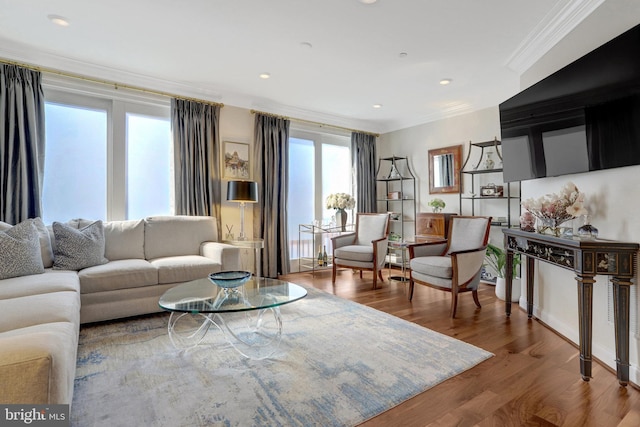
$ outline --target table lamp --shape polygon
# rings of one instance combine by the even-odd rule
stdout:
[[[258,200],[258,186],[256,182],[250,181],[229,181],[227,187],[227,201],[240,202],[240,209],[241,225],[240,234],[238,240],[246,240],[246,236],[244,232],[244,212],[246,203],[256,203]]]

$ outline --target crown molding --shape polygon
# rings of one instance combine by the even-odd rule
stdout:
[[[554,46],[582,22],[588,16],[606,0],[572,0],[565,2],[558,2],[516,49],[504,64],[509,68],[521,75],[527,70]]]

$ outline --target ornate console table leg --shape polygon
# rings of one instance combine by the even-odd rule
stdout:
[[[527,273],[526,282],[527,304],[527,310],[528,318],[531,319],[533,315],[534,291],[535,264],[535,258],[531,257],[527,257]]]
[[[593,285],[595,282],[593,276],[580,275],[576,277],[578,287],[579,319],[579,325],[580,369],[583,381],[589,381],[592,376],[592,311]]]
[[[623,279],[615,277],[611,279],[613,286],[614,310],[615,333],[616,351],[616,358],[617,378],[620,385],[627,386],[629,379],[629,322],[630,292],[631,282],[627,279]]]

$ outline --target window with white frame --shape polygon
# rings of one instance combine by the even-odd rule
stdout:
[[[299,235],[299,224],[310,224],[329,225],[335,222],[335,210],[326,208],[325,201],[329,194],[340,192],[352,194],[352,172],[350,148],[350,136],[291,129],[289,141],[289,168],[288,215],[288,225],[290,256],[291,260],[297,259],[301,256],[315,256],[318,248],[310,248],[309,235]],[[326,250],[330,252],[330,242],[315,242],[316,246],[326,246]],[[353,220],[349,211],[349,218],[348,222]]]
[[[137,103],[134,96],[130,99],[124,99],[120,93],[109,94],[106,90],[96,91],[86,87],[81,95],[77,89],[66,91],[58,84],[55,89],[45,87],[45,121],[46,125],[45,166],[43,193],[43,220],[47,223],[79,218],[110,220],[137,219],[152,215],[173,215],[173,158],[169,116],[170,108],[168,100],[151,102],[146,98]]]

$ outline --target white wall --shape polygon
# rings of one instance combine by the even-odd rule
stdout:
[[[523,198],[534,197],[557,191],[568,181],[575,183],[586,195],[586,206],[592,216],[592,224],[598,228],[600,237],[608,239],[635,242],[640,242],[640,224],[635,214],[640,207],[640,189],[637,184],[640,165],[622,168],[528,181],[522,183]],[[615,2],[607,2],[521,76],[521,89],[528,87],[639,23],[640,7],[636,8],[639,14],[620,16],[615,7]],[[577,287],[572,272],[538,262],[534,300],[535,316],[574,342],[578,342]],[[608,318],[608,302],[610,298],[606,276],[596,276],[593,299],[593,356],[615,369],[615,336],[614,325]],[[640,338],[637,334],[638,326],[637,316],[638,306],[637,293],[633,292],[631,306],[632,319],[630,339],[630,380],[636,384],[640,384],[639,360]],[[611,25],[599,25],[606,21]]]
[[[250,144],[251,180],[257,181],[258,177],[255,174],[255,169],[253,147],[254,116],[250,110],[231,106],[224,106],[220,111],[220,141],[222,145],[221,150],[224,150],[224,142],[226,141]],[[234,202],[226,202],[227,180],[221,181],[222,191],[221,216],[222,230],[219,231],[223,240],[227,231],[227,226],[232,228],[235,239],[239,237],[241,226],[239,204]],[[247,204],[245,211],[245,226],[244,231],[248,238],[254,237],[253,228],[253,220],[254,218],[252,204]],[[253,250],[248,249],[243,249],[242,260],[242,267],[252,272],[254,268]]]
[[[574,182],[586,195],[586,204],[592,215],[592,224],[599,228],[601,238],[634,242],[640,242],[640,224],[635,214],[640,208],[640,190],[638,183],[639,166],[602,171],[522,182],[522,199],[559,191],[568,180]],[[418,210],[429,210],[426,204],[433,196],[429,194],[427,156],[429,149],[465,143],[464,152],[466,157],[468,140],[476,142],[490,140],[496,135],[500,138],[498,107],[495,107],[382,135],[377,145],[379,157],[391,155],[409,156],[418,180]],[[638,23],[636,17],[617,17],[614,5],[607,1],[602,7],[528,70],[521,78],[521,89],[526,88]],[[577,286],[572,272],[538,261],[534,300],[535,316],[572,341],[578,343],[578,315]],[[593,299],[593,356],[615,369],[615,337],[614,325],[608,318],[608,285],[606,276],[597,276]],[[635,332],[639,329],[637,319],[638,303],[637,297],[632,299],[632,318],[630,344],[630,381],[640,385],[639,359],[640,339]],[[443,195],[449,212],[458,212],[458,195]],[[603,27],[600,23],[615,18],[615,25]],[[492,241],[502,238],[493,230]],[[519,302],[524,309],[524,298]],[[490,211],[477,214],[495,214]]]

